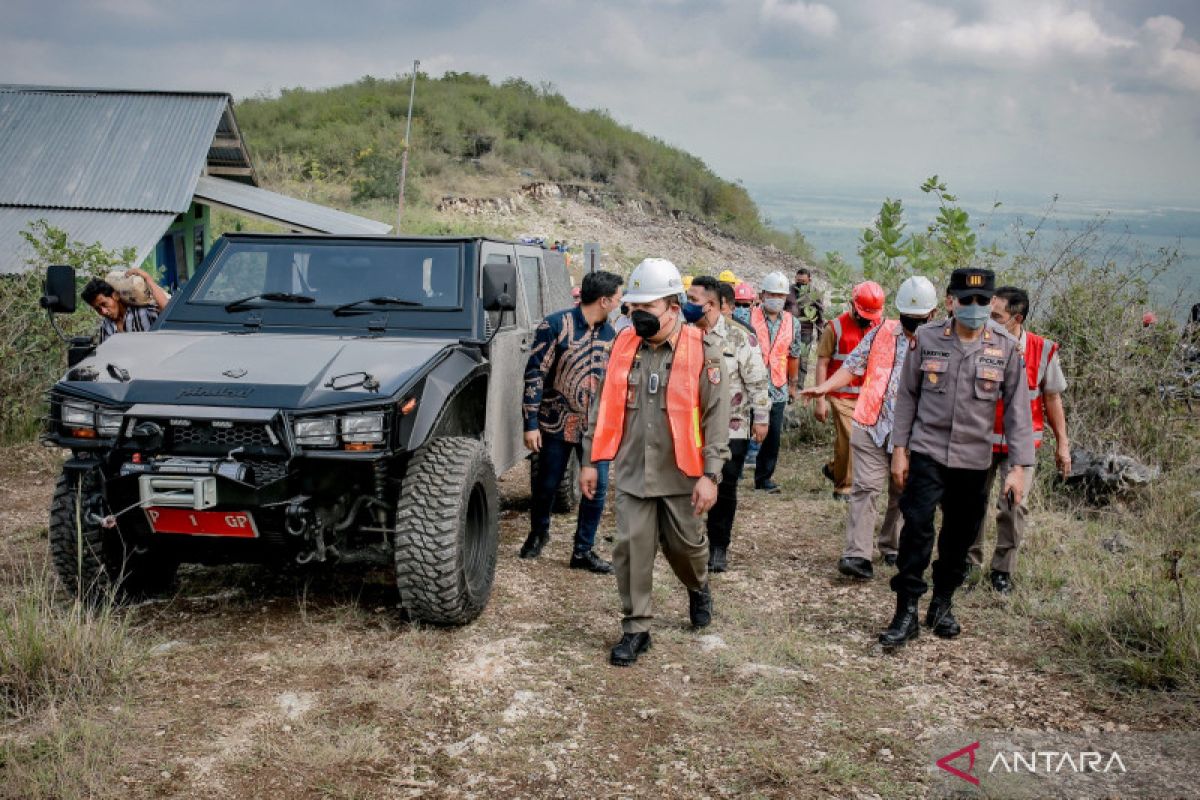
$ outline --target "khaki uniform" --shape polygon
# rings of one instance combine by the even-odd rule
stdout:
[[[829,405],[835,429],[834,456],[829,465],[834,476],[835,493],[843,495],[852,494],[854,479],[850,443],[852,425],[856,400],[838,397],[829,397],[827,401]],[[818,341],[816,354],[818,358],[830,359],[837,351],[838,340],[833,325],[828,325],[822,332]],[[834,362],[830,361],[826,376],[826,380],[838,371]]]
[[[768,424],[771,410],[771,401],[769,395],[769,377],[755,334],[741,323],[729,320],[722,315],[709,333],[722,341],[722,348],[725,370],[724,376],[729,385],[730,401],[729,439],[748,439],[751,424]]]
[[[967,572],[967,553],[986,511],[985,481],[992,459],[991,434],[994,426],[996,401],[1004,400],[1004,427],[1009,440],[1011,463],[1026,466],[1034,464],[1034,451],[1029,392],[1025,368],[1016,340],[999,326],[989,321],[974,342],[959,339],[952,321],[920,327],[905,362],[896,400],[892,444],[910,450],[909,477],[899,504],[905,520],[900,541],[896,575],[890,585],[901,596],[918,597],[927,590],[923,572],[929,564],[935,539],[934,518],[938,506],[943,510],[943,524],[937,540],[938,558],[932,573],[935,594],[950,595],[962,582]]]
[[[612,463],[610,481],[616,492],[617,531],[613,551],[613,563],[622,603],[624,633],[648,632],[652,617],[652,594],[654,559],[660,542],[672,570],[688,589],[701,589],[707,582],[708,542],[700,518],[694,515],[690,497],[697,481],[678,470],[666,410],[666,393],[674,350],[674,339],[656,347],[643,342],[631,366],[622,439]],[[704,335],[704,373],[699,380],[704,469],[705,473],[720,473],[728,456],[729,386],[725,373],[721,339],[709,333]],[[593,440],[600,403],[593,403],[583,443],[583,463],[590,466]],[[603,383],[596,396],[603,395]]]

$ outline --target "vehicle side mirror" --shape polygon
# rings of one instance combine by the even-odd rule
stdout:
[[[515,311],[516,307],[517,277],[516,266],[510,263],[489,263],[484,265],[482,279],[482,303],[485,311]]]
[[[76,280],[74,267],[65,265],[52,265],[47,268],[47,273],[44,285],[44,293],[40,301],[40,305],[51,313],[73,313],[76,309]]]

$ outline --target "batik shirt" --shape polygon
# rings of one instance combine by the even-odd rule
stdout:
[[[866,426],[854,420],[853,425],[866,431],[878,447],[887,446],[889,452],[893,449],[887,441],[893,427],[895,401],[905,360],[910,349],[908,336],[901,332],[896,335],[894,345],[895,349],[893,366],[877,420],[873,426]],[[841,365],[858,378],[865,376],[871,348],[877,333],[884,325],[878,325],[863,336],[859,343]]]
[[[523,407],[525,432],[537,430],[573,443],[581,441],[591,403],[604,372],[609,344],[615,336],[614,328],[606,321],[594,326],[588,323],[580,308],[576,307],[548,315],[537,328],[526,368]]]

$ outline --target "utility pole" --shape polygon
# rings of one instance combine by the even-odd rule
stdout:
[[[419,67],[419,61],[414,59],[410,90],[410,97],[403,146],[401,170],[399,180],[399,193],[397,217],[396,234],[400,234],[405,202],[405,189],[413,105],[415,96],[415,84]]]

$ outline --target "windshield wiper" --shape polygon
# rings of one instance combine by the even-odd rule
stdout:
[[[308,304],[315,302],[315,298],[311,296],[280,292],[268,292],[249,296],[229,302],[224,307],[225,312],[232,312],[252,307],[250,303],[255,300],[261,299],[273,302]]]
[[[334,316],[341,316],[350,313],[367,313],[367,311],[357,307],[365,304],[380,306],[388,305],[395,306],[421,307],[423,304],[417,301],[387,296],[380,296],[353,301],[336,307],[333,311]]]

